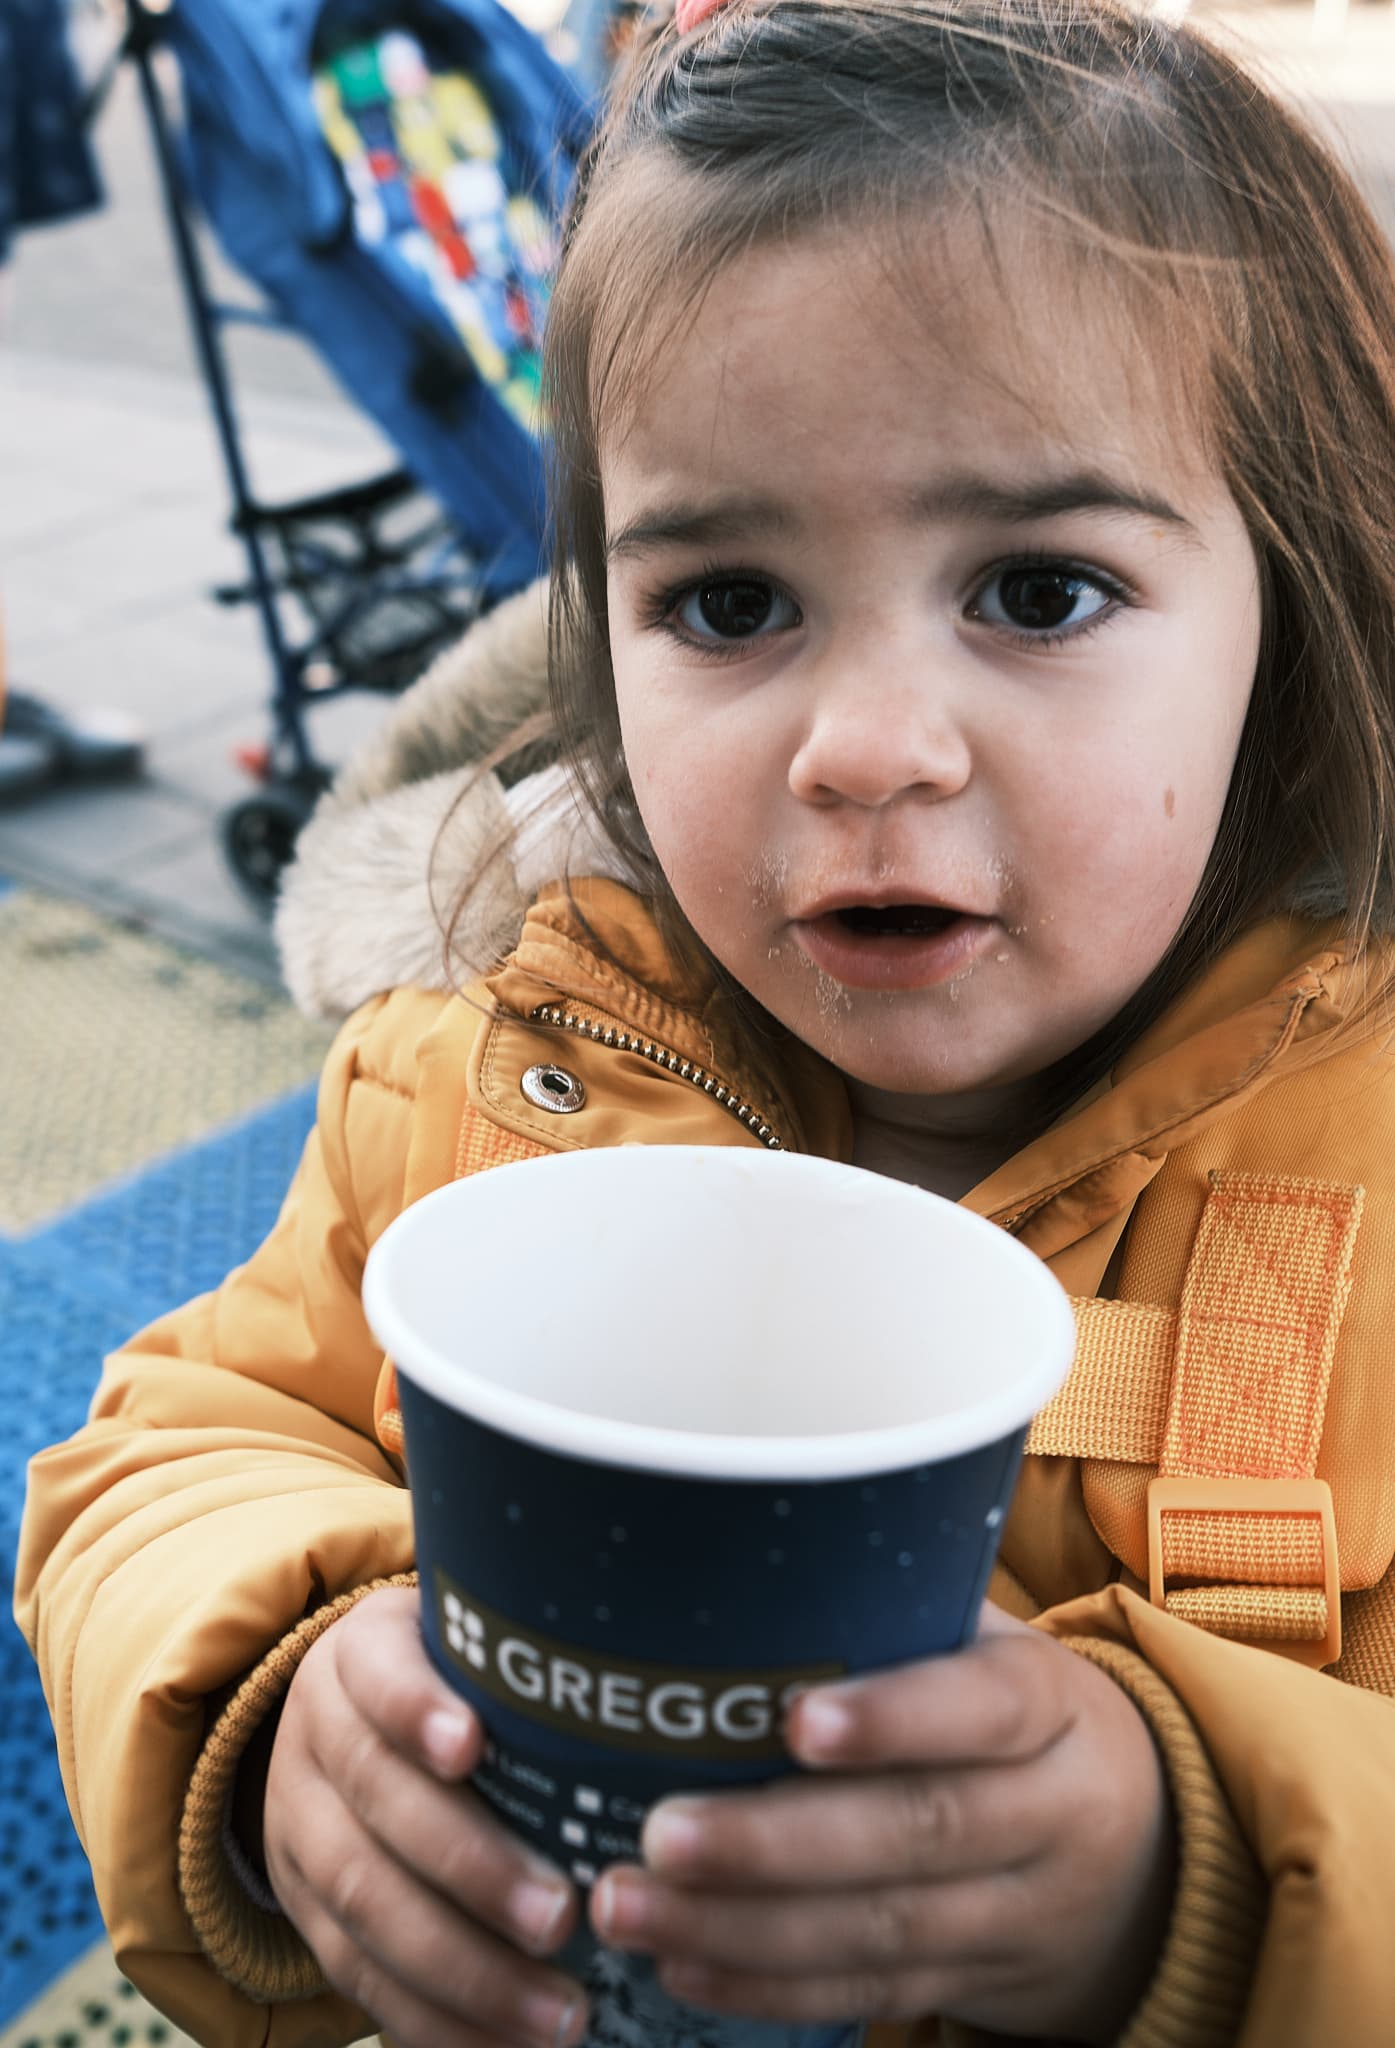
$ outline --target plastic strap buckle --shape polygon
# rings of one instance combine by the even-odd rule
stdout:
[[[1147,1500],[1149,1595],[1153,1605],[1166,1609],[1167,1593],[1163,1557],[1163,1517],[1171,1513],[1298,1516],[1319,1518],[1327,1621],[1324,1637],[1304,1640],[1272,1636],[1246,1636],[1246,1640],[1262,1640],[1265,1648],[1319,1669],[1336,1662],[1341,1654],[1341,1600],[1334,1510],[1329,1482],[1315,1478],[1286,1479],[1177,1477],[1157,1477],[1149,1485]]]

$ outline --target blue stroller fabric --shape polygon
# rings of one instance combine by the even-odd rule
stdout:
[[[312,343],[356,402],[377,421],[415,477],[445,507],[479,565],[486,600],[529,582],[540,566],[545,521],[542,457],[524,405],[506,401],[479,371],[481,349],[467,346],[440,293],[393,235],[370,241],[324,124],[324,74],[347,51],[351,64],[366,44],[398,31],[420,47],[434,70],[467,76],[487,103],[502,145],[500,168],[510,192],[530,194],[546,217],[556,218],[590,130],[591,108],[571,79],[497,0],[179,0],[166,18],[165,35],[179,62],[184,103],[186,171],[195,196],[229,258],[257,284],[280,316]]]

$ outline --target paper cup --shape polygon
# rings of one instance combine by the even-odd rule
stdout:
[[[783,1707],[799,1687],[954,1649],[972,1637],[1030,1418],[1063,1381],[1076,1340],[1068,1299],[1046,1268],[1002,1231],[954,1204],[859,1170],[809,1158],[722,1148],[628,1147],[577,1152],[495,1169],[429,1194],[391,1225],[368,1258],[362,1293],[369,1322],[398,1368],[428,1650],[447,1680],[479,1711],[490,1741],[474,1784],[520,1834],[586,1887],[609,1862],[637,1859],[644,1814],[664,1794],[760,1782],[792,1767],[779,1735]],[[595,2041],[658,2048],[784,2048],[846,2040],[849,2031],[715,2020],[665,1998],[645,1961],[596,1950],[586,1937],[569,1960],[588,1975]]]

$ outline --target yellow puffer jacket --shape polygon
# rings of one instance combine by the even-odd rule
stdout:
[[[413,1566],[391,1374],[364,1323],[358,1290],[366,1250],[402,1207],[456,1175],[543,1149],[631,1142],[762,1144],[847,1157],[851,1126],[840,1082],[824,1064],[792,1047],[772,1078],[733,1039],[718,995],[676,971],[638,897],[604,879],[577,888],[599,951],[562,890],[534,905],[514,956],[468,999],[413,989],[373,999],[346,1023],[324,1070],[316,1128],[274,1234],[219,1290],[157,1323],[109,1361],[86,1428],[33,1462],[16,1608],[43,1671],[69,1794],[122,1967],[185,2028],[216,2048],[310,2048],[371,2032],[363,2016],[327,1990],[288,1922],[258,1906],[228,1864],[223,1827],[233,1767],[310,1642],[360,1592]],[[1215,1171],[1359,1183],[1366,1191],[1317,1460],[1336,1497],[1347,1649],[1333,1674],[1204,1631],[1148,1604],[1099,1533],[1118,1528],[1135,1552],[1143,1534],[1121,1463],[1029,1457],[1007,1528],[993,1595],[1102,1661],[1148,1714],[1166,1758],[1179,1814],[1182,1879],[1158,1977],[1126,2034],[1130,2044],[1241,2042],[1248,2048],[1375,2047],[1395,2039],[1395,1703],[1395,1379],[1388,1362],[1395,1296],[1395,1066],[1383,1046],[1340,1038],[1352,981],[1322,929],[1285,918],[1250,936],[1136,1048],[1111,1083],[967,1198],[1041,1251],[1072,1293],[1175,1306]],[[553,1059],[584,1079],[586,1108],[565,1118],[534,1106],[520,1089],[524,1068]],[[561,1013],[560,1029],[528,1026],[542,1009]]]

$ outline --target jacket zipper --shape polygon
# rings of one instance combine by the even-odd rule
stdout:
[[[556,1006],[541,1005],[532,1012],[532,1020],[584,1036],[596,1042],[638,1055],[700,1088],[771,1150],[785,1149],[780,1135],[758,1111],[699,1064],[688,1060],[656,1042],[627,1031],[593,1022]]]

